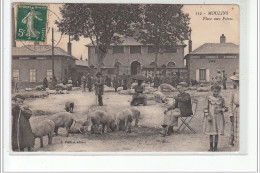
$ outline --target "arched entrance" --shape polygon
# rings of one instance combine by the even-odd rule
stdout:
[[[135,75],[140,73],[141,71],[141,64],[137,61],[133,61],[131,64],[131,75]]]

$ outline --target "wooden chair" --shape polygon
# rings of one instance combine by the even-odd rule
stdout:
[[[196,115],[197,108],[198,102],[198,100],[197,99],[193,99],[192,104],[192,109],[193,115],[186,117],[180,117],[181,122],[182,122],[177,131],[178,132],[182,132],[186,127],[189,128],[190,131],[194,133],[196,133],[195,131],[189,124]]]

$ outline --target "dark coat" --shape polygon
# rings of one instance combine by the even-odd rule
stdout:
[[[96,76],[95,81],[95,95],[103,95],[104,89],[104,81],[102,77],[101,78],[97,78]]]
[[[189,94],[184,92],[184,93],[176,95],[178,96],[174,98],[175,100],[175,105],[174,103],[173,109],[175,108],[179,108],[180,110],[181,116],[183,117],[187,117],[192,115],[193,114],[192,112],[192,108],[191,99]]]
[[[89,76],[87,78],[87,86],[88,88],[92,87],[93,83],[92,85],[92,78],[93,77]]]
[[[154,87],[157,87],[155,88],[159,87],[160,83],[160,81],[159,77],[155,76],[154,79]]]
[[[19,139],[20,149],[21,149],[34,146],[34,138],[29,120],[32,114],[32,111],[29,109],[27,108],[23,110],[25,111],[21,111],[19,123]],[[18,131],[18,121],[19,117],[20,109],[17,105],[13,104],[12,105],[12,146],[13,150],[18,149],[17,135]]]

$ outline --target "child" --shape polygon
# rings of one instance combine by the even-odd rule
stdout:
[[[208,106],[207,108],[208,114],[204,115],[206,116],[204,120],[204,132],[209,135],[210,147],[209,151],[218,151],[218,147],[217,149],[218,143],[219,135],[224,135],[225,122],[224,119],[224,112],[227,112],[228,110],[225,104],[224,98],[219,95],[221,88],[219,85],[216,84],[211,87],[211,91],[213,92],[213,96],[211,96],[207,97],[207,102]],[[214,148],[213,145],[213,138],[215,135]]]

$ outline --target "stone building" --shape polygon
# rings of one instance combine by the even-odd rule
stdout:
[[[131,37],[126,38],[121,36],[122,43],[117,45],[111,45],[105,58],[101,68],[103,75],[114,75],[118,73],[120,76],[124,73],[127,75],[132,75],[142,73],[146,75],[150,75],[153,73],[155,65],[155,54],[152,46],[146,45],[141,44]],[[187,46],[184,44],[178,43],[177,46],[165,46],[163,53],[158,53],[158,59],[157,63],[158,71],[165,74],[165,75],[182,70],[186,71],[186,67],[184,65],[184,48]],[[97,52],[95,48],[91,42],[90,44],[86,45],[88,48],[88,58],[89,66],[93,68],[97,67]]]
[[[226,38],[224,34],[223,33],[220,37],[220,42],[218,43],[206,43],[196,49],[185,56],[189,79],[195,80],[198,82],[209,82],[213,79],[212,78],[216,76],[218,70],[225,70],[226,75],[227,73],[228,81],[226,82],[230,82],[230,81],[229,77],[239,70],[239,46],[233,43],[228,43],[226,42]]]

